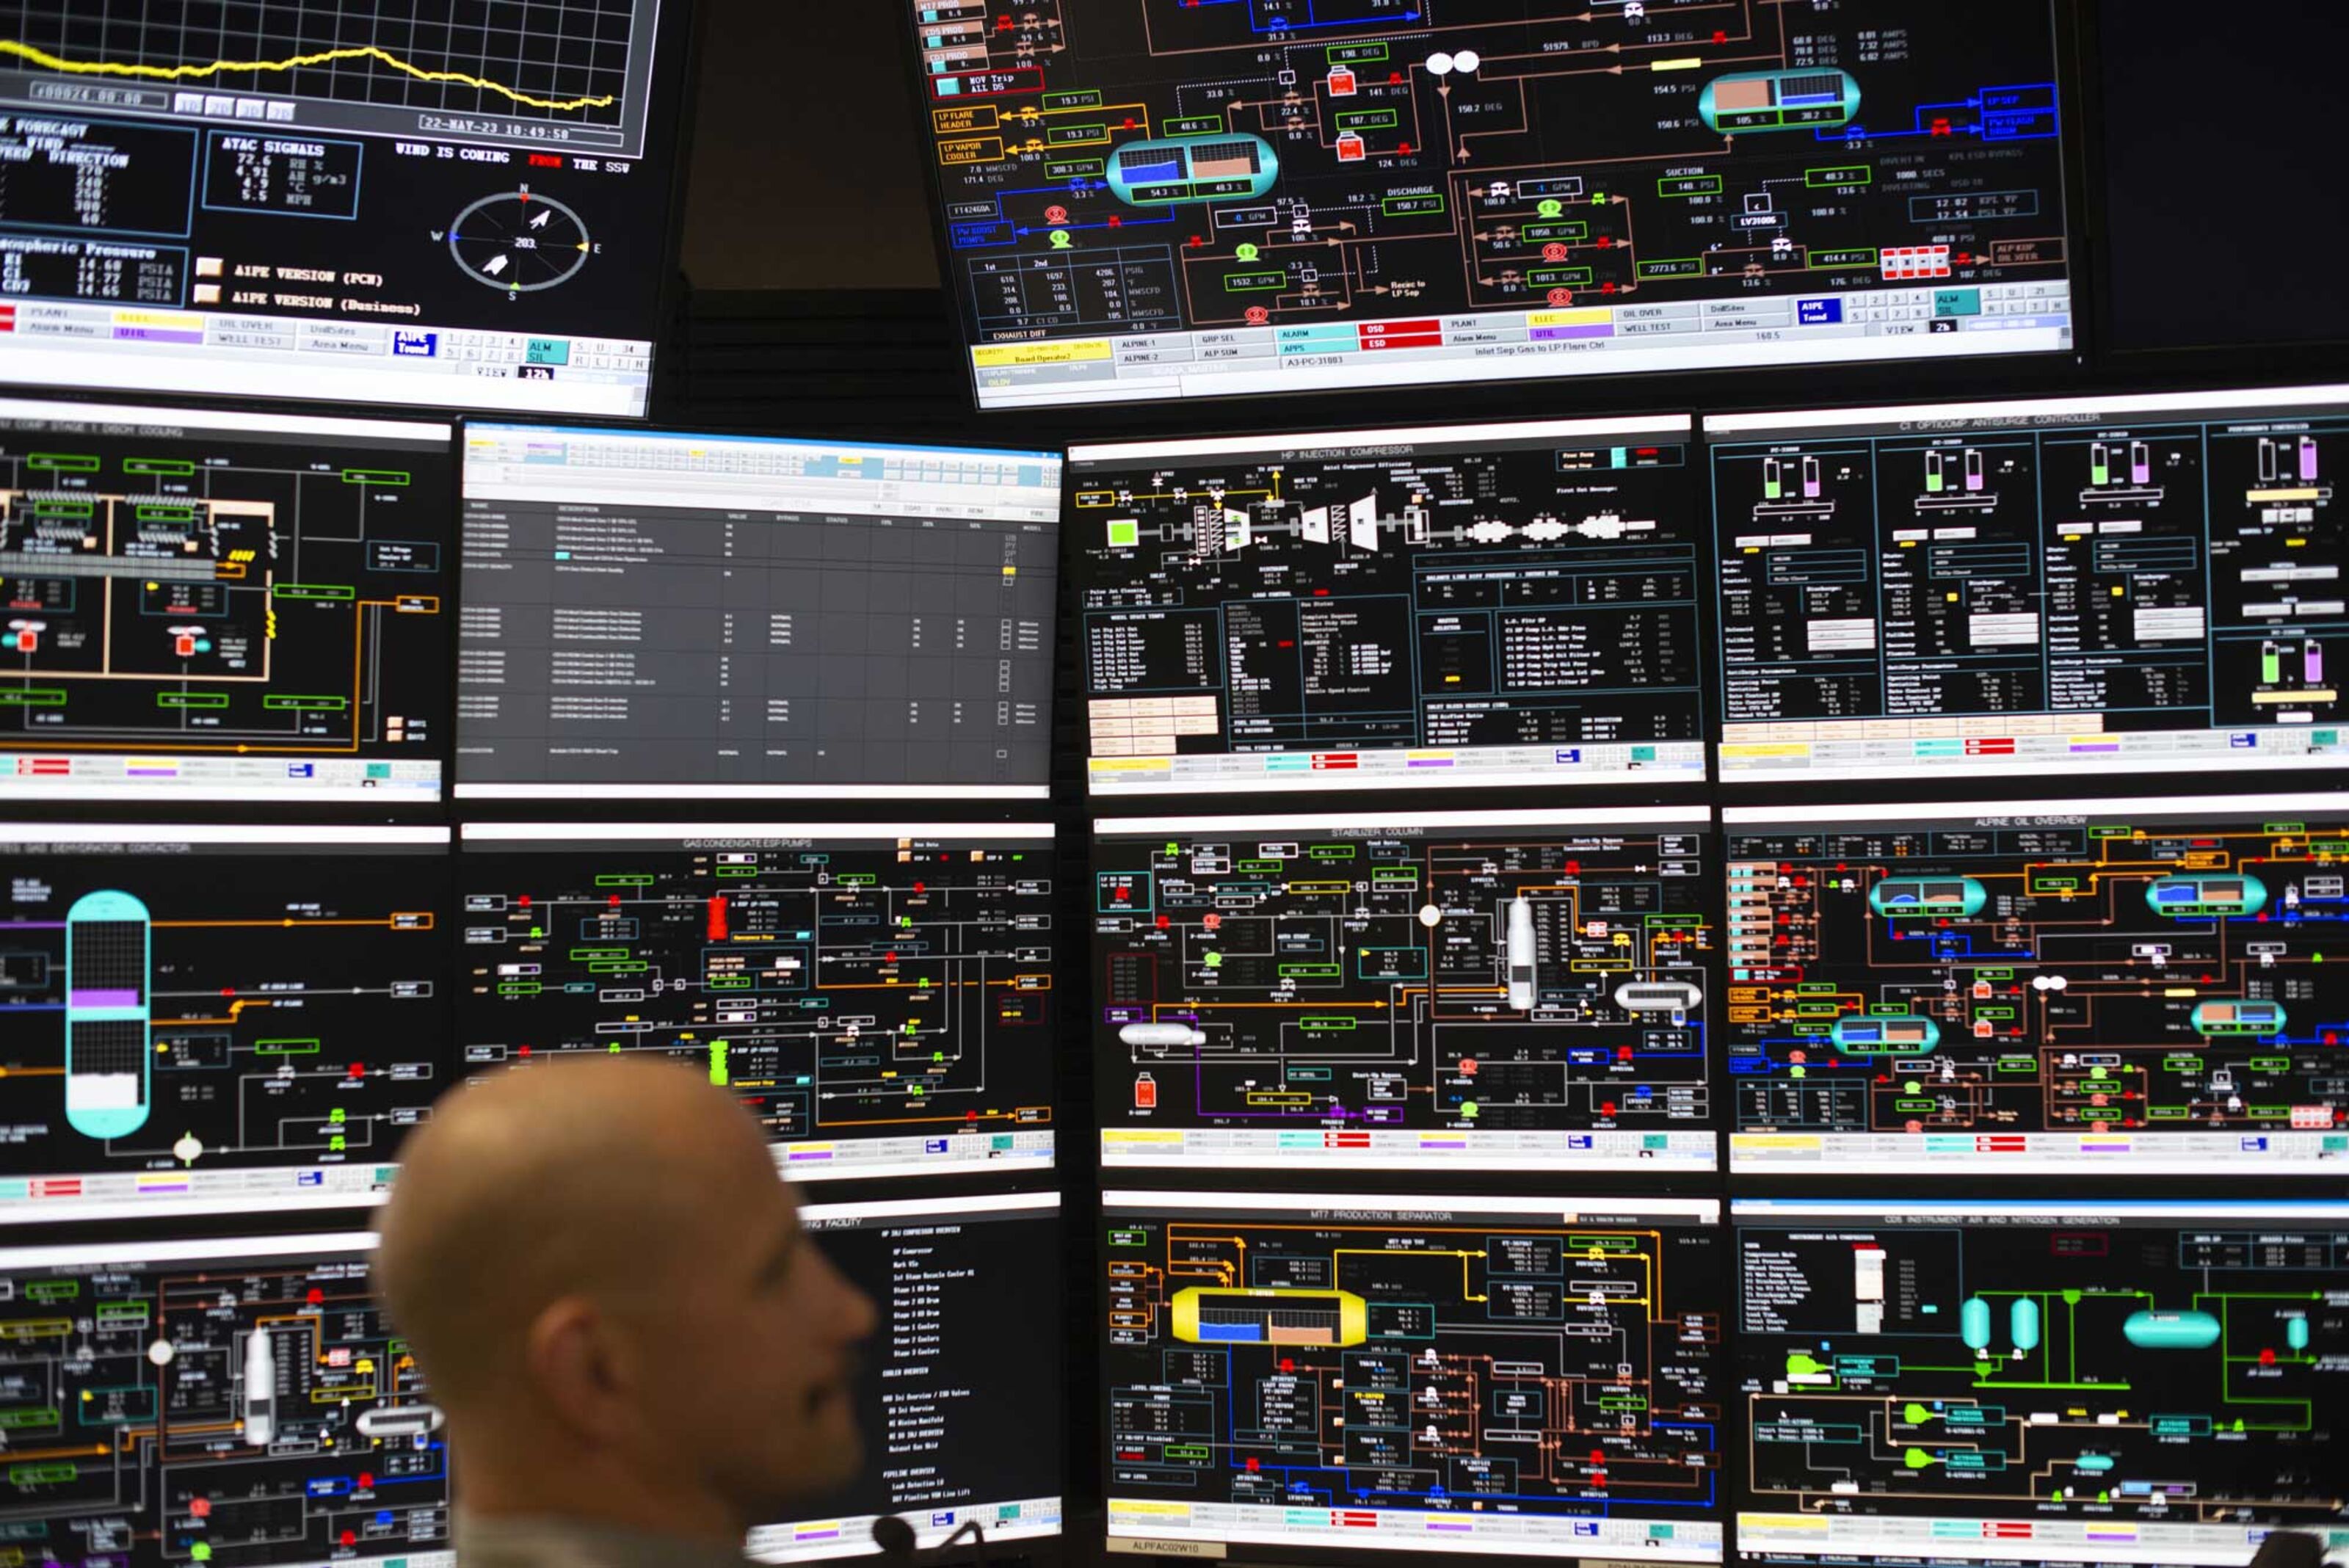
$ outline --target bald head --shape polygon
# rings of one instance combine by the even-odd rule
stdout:
[[[511,1496],[514,1511],[572,1512],[658,1529],[685,1522],[640,1517],[660,1494],[717,1507],[719,1533],[758,1521],[791,1495],[823,1485],[856,1454],[849,1348],[871,1328],[871,1308],[803,1239],[759,1124],[700,1073],[661,1058],[625,1055],[552,1061],[460,1086],[439,1102],[433,1120],[406,1145],[396,1190],[379,1222],[378,1282],[392,1321],[408,1339],[463,1452],[471,1507]],[[746,1453],[709,1428],[721,1404],[749,1428]],[[621,1474],[648,1493],[642,1505],[622,1499]],[[548,1485],[573,1487],[576,1497],[543,1495]]]
[[[441,1101],[433,1120],[407,1145],[394,1198],[382,1220],[379,1272],[390,1315],[415,1345],[440,1399],[455,1407],[502,1394],[519,1371],[523,1333],[543,1307],[566,1294],[583,1294],[616,1309],[664,1276],[724,1210],[728,1190],[776,1177],[758,1126],[723,1093],[682,1064],[643,1055],[552,1062],[460,1086]]]

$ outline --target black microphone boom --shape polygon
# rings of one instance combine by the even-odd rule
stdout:
[[[871,1528],[872,1539],[885,1558],[894,1563],[911,1563],[916,1557],[916,1537],[914,1529],[905,1519],[888,1514],[875,1519]]]

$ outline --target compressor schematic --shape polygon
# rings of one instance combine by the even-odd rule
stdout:
[[[1646,418],[1137,443],[1071,450],[1069,466],[1092,794],[1608,784],[1631,773],[1696,781],[1705,766],[1698,617],[1706,544],[1686,420]]]
[[[2000,1559],[2031,1562],[2243,1563],[2268,1526],[2337,1529],[2349,1521],[2349,1490],[2333,1459],[2349,1390],[2349,1203],[2324,1201],[1895,1202],[1738,1199],[1733,1205],[1739,1278],[1734,1340],[1750,1449],[1739,1542],[1792,1563],[1938,1556],[1937,1542],[1994,1542]]]
[[[1723,1349],[1717,1203],[1711,1199],[1455,1199],[1116,1192],[1103,1194],[1109,1532],[1113,1536],[1286,1545],[1718,1562],[1721,1543]]]
[[[1597,374],[2064,350],[2072,341],[2063,102],[2054,10],[2044,0],[1980,0],[1965,8],[1714,0],[1045,0],[1016,7],[922,0],[910,7],[948,261],[981,408],[1016,408]]]
[[[455,578],[449,506],[454,480],[449,426],[0,400],[0,799],[309,800],[428,803],[440,798],[452,661],[441,600]]]
[[[212,1213],[355,1205],[388,1189],[398,1146],[449,1084],[446,909],[450,830],[439,827],[330,828],[73,823],[0,825],[0,1220],[90,1220],[153,1213]]]
[[[761,1118],[788,1178],[812,1179],[1047,1166],[1052,1161],[1052,832],[1047,826],[467,825],[460,865],[464,974],[458,1024],[462,1069],[480,1074],[559,1054],[655,1052],[700,1067]]]
[[[1715,931],[1706,908],[1706,812],[1692,807],[1581,812],[1398,814],[1379,817],[1103,819],[1094,838],[1094,1027],[1104,1164],[1114,1166],[1286,1166],[1539,1169],[1623,1166],[1714,1168],[1706,1029]]]
[[[0,1529],[18,1562],[88,1568],[257,1568],[404,1559],[410,1568],[452,1568],[446,1433],[414,1360],[369,1293],[373,1235],[356,1233],[0,1250],[0,1423],[8,1463],[0,1478]]]
[[[2325,656],[2349,631],[2342,565],[2349,556],[2331,477],[2349,458],[2349,400],[2335,388],[1728,416],[1706,421],[1715,508],[1723,713],[1721,778],[1729,784],[1851,778],[2339,770],[2344,753],[2342,687]]]
[[[1724,1023],[1734,1111],[1732,1168],[1978,1171],[2114,1168],[2140,1172],[2310,1172],[2349,1164],[2349,1088],[2342,1041],[2349,1032],[2349,986],[2325,961],[2333,929],[2349,917],[2349,816],[2337,795],[2271,795],[1888,807],[1731,808],[1726,812],[1728,989]]]

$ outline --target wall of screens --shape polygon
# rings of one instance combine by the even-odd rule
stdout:
[[[903,11],[962,370],[979,410],[1028,410],[1015,440],[860,440],[649,425],[688,32],[685,5],[493,4],[464,18],[322,10],[193,33],[129,11],[1,16],[0,538],[0,1568],[450,1568],[467,1487],[430,1381],[373,1299],[367,1221],[446,1095],[632,1054],[679,1064],[755,1117],[813,1241],[880,1309],[854,1396],[874,1459],[849,1484],[751,1528],[744,1555],[782,1564],[867,1552],[876,1521],[1046,1564],[1153,1554],[1296,1565],[1536,1557],[1580,1563],[2244,1563],[2279,1529],[2349,1538],[2336,1447],[2349,1369],[2349,1000],[2332,978],[2349,856],[2336,659],[2349,631],[2333,472],[2349,455],[2349,383],[2082,390],[2078,290],[2110,269],[2086,241],[2075,5],[1432,0],[929,0]],[[1596,407],[1596,377],[1745,367],[1781,377],[1681,383]],[[1182,414],[1175,400],[1353,389],[1392,400]]]
[[[689,1065],[759,1118],[822,1243],[885,1297],[893,1382],[867,1415],[918,1453],[747,1542],[769,1562],[846,1554],[884,1512],[983,1530],[1021,1551],[1243,1549],[1278,1563],[1371,1552],[1889,1563],[1964,1530],[2043,1568],[2108,1549],[2223,1568],[2278,1526],[2349,1527],[2306,1455],[2329,1435],[2349,1114],[2328,948],[2349,855],[2324,655],[2341,618],[2328,453],[2349,392],[2321,387],[1797,413],[1420,427],[1019,452],[490,423],[445,427],[21,403],[7,442],[16,821],[0,826],[0,1204],[55,1293],[140,1300],[148,1237],[198,1228],[231,1267],[354,1268],[264,1246],[288,1217],[365,1214],[398,1183],[400,1141],[464,1085],[555,1060],[648,1052]],[[246,1551],[258,1568],[445,1551],[452,1498],[422,1383],[375,1416],[365,1530],[334,1511]],[[99,1555],[140,1508],[195,1542],[169,1471],[91,1496],[26,1483],[6,1517]],[[2012,1290],[1948,1241],[2005,1226],[2079,1276]],[[1065,1254],[1083,1263],[1067,1331],[995,1304]],[[1054,671],[1074,674],[1081,753],[1052,747]],[[2058,1324],[2117,1346],[2113,1364],[2049,1363]],[[2090,1397],[2153,1379],[2165,1403],[2144,1421]],[[2309,1273],[2268,1306],[2230,1271]],[[1007,1423],[1068,1432],[1068,1449],[993,1442]]]

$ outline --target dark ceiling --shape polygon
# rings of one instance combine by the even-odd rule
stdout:
[[[798,0],[704,0],[701,80],[683,239],[683,265],[698,289],[935,287],[937,275],[899,29],[906,0],[849,0],[828,5]]]

